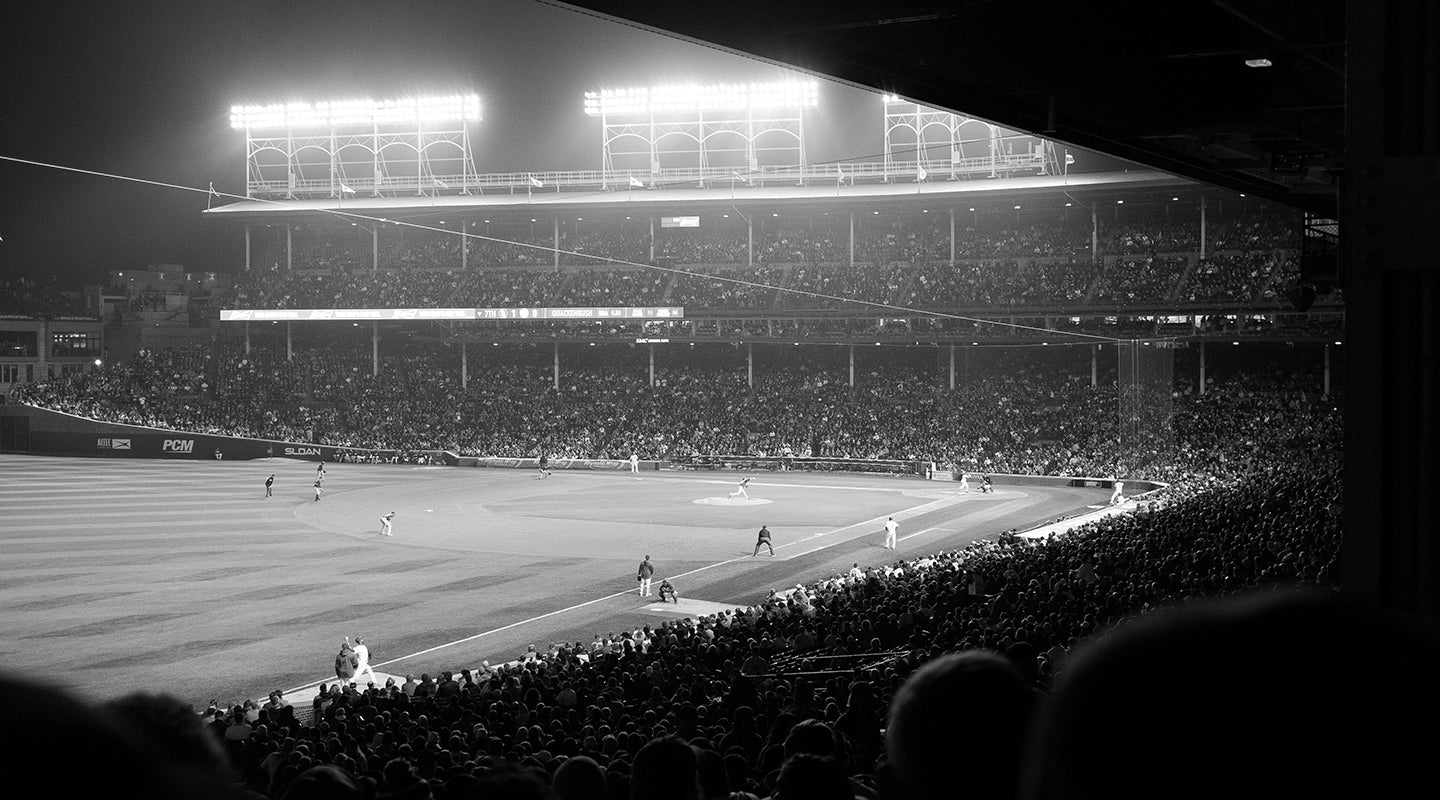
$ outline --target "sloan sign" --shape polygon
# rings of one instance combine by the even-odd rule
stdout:
[[[321,455],[321,449],[317,447],[290,447],[286,446],[283,450],[284,455],[289,456],[310,456]]]

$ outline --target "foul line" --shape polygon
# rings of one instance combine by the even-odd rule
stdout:
[[[953,529],[936,527],[932,527],[904,536],[898,537],[897,542],[902,542],[922,535],[933,531],[954,532],[959,532],[958,529]]]
[[[567,607],[555,610],[450,642],[428,648],[414,653],[370,665],[379,668],[416,658],[512,629],[633,593],[635,589],[627,589]],[[877,524],[887,517],[912,517],[924,513],[934,507],[947,503],[953,498],[943,498],[880,517],[876,517],[829,531],[813,534],[808,538],[778,546],[777,550],[864,526]],[[740,556],[700,567],[668,577],[684,578],[712,569],[748,560],[751,556]],[[328,682],[330,678],[324,678],[285,691],[285,694],[301,691]],[[828,541],[819,547],[795,555],[799,556],[808,555],[850,539]],[[917,536],[932,530],[945,530],[949,529],[929,528],[906,537]]]
[[[898,492],[913,491],[914,489],[903,487],[887,487],[832,485],[821,485],[786,483],[774,483],[753,481],[747,486],[755,487],[795,488],[882,492]],[[736,485],[738,481],[709,478],[681,478],[680,480],[686,482],[696,482],[726,485]],[[660,476],[666,479],[673,478],[678,476]]]

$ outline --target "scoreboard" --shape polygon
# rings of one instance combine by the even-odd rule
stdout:
[[[555,320],[673,320],[684,319],[684,307],[626,307],[441,308],[341,309],[237,309],[220,311],[222,321],[304,321],[337,322],[405,320],[503,320],[522,321]]]

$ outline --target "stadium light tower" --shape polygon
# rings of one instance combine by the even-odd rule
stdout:
[[[298,198],[324,196],[339,198],[351,194],[390,196],[468,190],[475,174],[469,140],[469,126],[481,120],[480,99],[472,93],[384,100],[353,100],[231,106],[231,128],[246,131],[247,196]]]
[[[728,180],[736,171],[755,172],[763,166],[800,167],[805,164],[803,110],[818,108],[818,83],[811,79],[797,79],[764,83],[700,84],[610,89],[585,92],[584,113],[601,120],[603,168],[606,182],[636,180],[636,173],[656,180],[664,169],[668,180]]]
[[[1060,170],[1053,143],[1046,139],[1002,128],[986,120],[927,107],[891,93],[882,94],[884,124],[884,155],[887,178],[916,175],[922,180],[927,176],[970,177],[1005,177],[1016,173],[1059,174]]]

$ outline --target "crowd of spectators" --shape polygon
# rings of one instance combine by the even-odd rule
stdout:
[[[364,348],[302,350],[293,361],[261,347],[247,355],[223,349],[144,353],[132,363],[30,389],[23,400],[103,418],[169,426],[193,418],[238,431],[303,433],[336,442],[450,441],[475,453],[662,456],[687,450],[923,458],[974,471],[1141,477],[1170,483],[1132,513],[1109,516],[1038,541],[1003,532],[960,549],[861,567],[779,591],[748,607],[595,635],[593,641],[529,650],[503,666],[438,664],[428,674],[384,686],[323,686],[303,724],[283,695],[176,716],[165,730],[189,731],[188,780],[222,782],[252,797],[474,797],[890,798],[950,796],[958,782],[978,797],[1018,797],[1022,772],[1055,768],[1083,736],[1061,737],[1076,720],[1062,712],[1086,699],[1059,677],[1086,672],[1086,642],[1126,641],[1128,625],[1170,619],[1162,609],[1298,585],[1332,591],[1339,583],[1340,419],[1333,398],[1318,396],[1315,370],[1281,354],[1234,359],[1214,369],[1203,396],[1178,381],[1168,430],[1128,443],[1116,436],[1115,393],[1028,354],[1001,355],[973,370],[953,393],[931,374],[902,364],[869,368],[853,390],[829,361],[773,365],[752,389],[733,357],[667,359],[653,388],[602,356],[567,373],[558,392],[541,362],[489,363],[466,390],[443,348],[412,350],[386,361],[379,378],[371,378]],[[1299,600],[1279,627],[1273,608],[1225,611],[1240,622],[1270,619],[1281,642],[1296,618],[1331,620],[1329,606]],[[138,697],[105,710],[126,721],[175,711],[167,698]],[[1056,750],[1025,753],[1033,723]],[[1197,679],[1229,685],[1252,677],[1218,669]],[[1242,717],[1254,708],[1231,703],[1223,708]]]
[[[850,232],[820,216],[809,224],[762,227],[753,241],[753,266],[747,266],[749,240],[743,229],[661,229],[654,237],[633,223],[561,228],[558,235],[535,227],[486,237],[470,226],[463,269],[458,235],[430,232],[391,234],[378,252],[368,237],[306,238],[289,260],[294,270],[280,271],[273,253],[243,279],[233,298],[237,306],[274,308],[395,306],[618,305],[670,304],[701,308],[833,308],[842,304],[834,296],[926,308],[1034,305],[1079,308],[1091,303],[1126,305],[1247,301],[1285,291],[1276,268],[1296,242],[1291,220],[1277,211],[1230,217],[1214,215],[1207,226],[1206,259],[1199,260],[1199,225],[1159,215],[1103,224],[1094,253],[1090,225],[1064,220],[1045,225],[970,221],[951,230],[947,221],[936,219],[867,221],[855,232],[853,265],[848,252]],[[646,270],[646,264],[733,277],[764,284],[767,289],[745,288],[728,281],[706,281],[662,270]],[[363,257],[335,257],[337,251],[378,258],[379,270]]]
[[[747,309],[773,308],[778,286],[785,281],[783,268],[758,266],[725,268],[705,267],[689,268],[684,271],[688,274],[676,274],[674,288],[668,296],[667,304],[689,309],[710,308]]]
[[[1093,292],[1094,299],[1103,303],[1115,302],[1124,305],[1171,300],[1174,292],[1184,274],[1186,262],[1183,257],[1163,257],[1151,255],[1141,258],[1121,257],[1108,264],[1102,272]]]
[[[1271,284],[1277,265],[1277,251],[1247,251],[1227,254],[1200,260],[1191,271],[1183,286],[1184,299],[1194,303],[1207,300],[1252,303],[1256,301],[1258,293]]]
[[[954,551],[848,571],[777,593],[754,606],[600,635],[591,642],[527,651],[510,664],[455,666],[380,687],[330,686],[313,702],[314,725],[301,725],[283,698],[208,710],[202,718],[222,742],[233,777],[254,792],[279,799],[314,777],[310,770],[327,765],[377,795],[407,787],[422,797],[475,787],[517,773],[557,791],[568,778],[563,766],[584,767],[603,796],[645,796],[638,782],[650,780],[642,753],[657,738],[676,736],[698,748],[702,770],[719,790],[694,796],[775,795],[801,753],[833,760],[850,794],[824,796],[890,797],[886,781],[915,782],[925,772],[882,734],[886,724],[903,731],[900,705],[919,669],[961,654],[994,653],[989,664],[1028,688],[1028,700],[1005,714],[1045,702],[1077,643],[1163,607],[1254,590],[1303,585],[1335,587],[1341,485],[1335,453],[1309,448],[1283,453],[1260,472],[1222,470],[1213,480],[1133,515],[1113,516],[1039,543],[1006,534]],[[991,745],[1000,740],[1008,769],[988,774],[985,760],[965,761],[980,772],[963,779],[1010,788],[988,796],[1015,797],[1019,746],[1001,731],[1018,720],[1010,716],[950,724],[983,728]],[[927,737],[956,735],[944,726],[927,730]]]
[[[951,391],[939,369],[895,359],[862,367],[852,388],[845,364],[807,359],[762,369],[753,386],[739,351],[664,360],[657,368],[655,386],[641,363],[623,363],[629,348],[608,349],[592,359],[568,359],[557,388],[549,358],[498,356],[472,364],[468,386],[462,384],[456,348],[422,343],[390,346],[373,374],[369,347],[339,346],[298,349],[289,359],[279,347],[255,347],[247,354],[234,345],[148,352],[93,372],[17,388],[16,400],[97,419],[196,432],[382,450],[447,451],[474,456],[604,458],[680,459],[707,454],[921,460],[991,472],[1167,476],[1167,470],[1207,461],[1234,435],[1303,437],[1313,422],[1334,417],[1333,398],[1320,397],[1319,363],[1274,372],[1266,381],[1269,391],[1228,392],[1211,377],[1204,396],[1188,383],[1174,387],[1172,438],[1157,450],[1120,452],[1114,377],[1093,387],[1087,365],[1076,360],[1063,370],[1018,353],[975,368]],[[1268,432],[1249,430],[1255,418],[1273,419]],[[1310,388],[1275,384],[1281,374]],[[1240,385],[1254,388],[1261,379],[1249,374]]]

